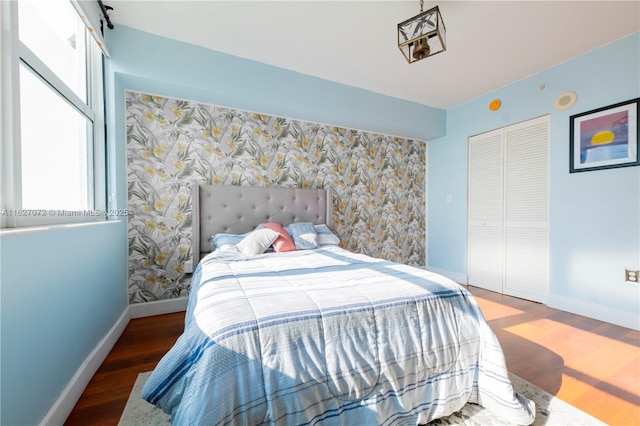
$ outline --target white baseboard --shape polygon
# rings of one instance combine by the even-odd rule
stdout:
[[[553,294],[549,294],[547,298],[547,306],[575,314],[595,319],[635,330],[640,330],[640,313],[621,312],[620,310],[614,309],[596,304]]]
[[[466,274],[457,273],[429,266],[426,266],[425,269],[432,272],[437,273],[446,277],[450,279],[459,284],[467,285],[467,278]]]
[[[175,299],[130,305],[126,308],[113,326],[106,335],[96,346],[80,366],[58,398],[40,422],[39,426],[54,426],[63,425],[88,384],[112,349],[131,319],[177,312],[186,310],[188,297]]]
[[[83,362],[60,395],[39,424],[42,426],[63,425],[84,390],[123,332],[130,319],[129,307],[127,307],[117,321],[102,340],[96,346]]]
[[[152,316],[184,311],[186,310],[188,299],[186,296],[181,298],[171,299],[151,302],[134,304],[130,305],[130,315],[132,319]]]

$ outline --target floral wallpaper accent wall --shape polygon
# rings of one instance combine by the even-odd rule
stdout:
[[[191,182],[196,181],[218,184],[327,188],[332,189],[334,206],[333,230],[341,239],[341,245],[349,250],[408,264],[423,265],[425,260],[426,234],[426,142],[237,110],[200,103],[126,91],[126,110],[129,235],[129,294],[131,304],[177,297],[187,295],[191,275],[184,272],[184,264],[191,259]]]

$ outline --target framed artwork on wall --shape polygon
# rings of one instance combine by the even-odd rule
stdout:
[[[640,165],[640,158],[638,154],[639,127],[640,123],[638,113],[640,98],[634,99],[570,116],[570,173],[578,172]]]

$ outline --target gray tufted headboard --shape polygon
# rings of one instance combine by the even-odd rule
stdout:
[[[224,185],[206,185],[195,182],[192,186],[193,244],[194,268],[202,257],[211,251],[210,237],[219,232],[241,234],[251,231],[262,222],[272,221],[287,225],[294,222],[312,222],[316,224],[325,223],[331,227],[332,207],[331,190],[302,188],[262,187],[255,187]]]

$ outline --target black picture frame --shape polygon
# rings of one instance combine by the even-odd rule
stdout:
[[[607,169],[640,165],[640,159],[638,148],[640,121],[639,115],[640,97],[630,100],[570,116],[570,173]]]

